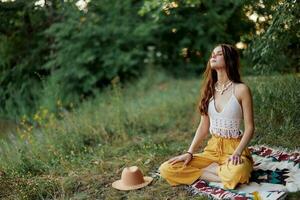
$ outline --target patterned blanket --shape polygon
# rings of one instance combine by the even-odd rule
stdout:
[[[246,184],[240,184],[233,190],[224,189],[223,185],[221,183],[211,182],[199,179],[195,181],[192,185],[186,186],[188,191],[193,194],[205,196],[211,199],[224,199],[247,200],[276,200],[283,199],[287,196],[287,192],[295,192],[300,190],[300,151],[289,151],[285,149],[274,148],[266,146],[252,146],[248,148],[251,152],[255,163],[251,176],[250,183]]]

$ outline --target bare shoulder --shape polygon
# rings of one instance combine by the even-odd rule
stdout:
[[[241,103],[242,99],[251,97],[252,93],[251,95],[251,90],[249,86],[244,83],[235,83],[235,94],[237,98]]]

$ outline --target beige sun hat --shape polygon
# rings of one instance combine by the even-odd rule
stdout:
[[[125,167],[122,172],[121,179],[113,182],[112,185],[112,187],[117,189],[120,190],[133,190],[141,188],[146,186],[154,179],[151,177],[147,176],[143,176],[143,175],[140,169],[136,166],[132,166],[130,167]]]

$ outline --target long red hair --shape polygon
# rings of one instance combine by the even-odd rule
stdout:
[[[212,96],[214,96],[214,90],[215,84],[217,81],[217,74],[216,70],[212,69],[210,65],[210,61],[208,61],[207,64],[206,69],[203,75],[204,79],[202,83],[200,94],[200,100],[198,104],[198,108],[201,115],[208,115],[208,107],[209,101]],[[240,60],[239,56],[238,51],[234,46],[227,44],[219,44],[215,46],[221,46],[225,63],[226,72],[229,79],[230,80],[235,83],[242,83],[239,70],[240,70]]]

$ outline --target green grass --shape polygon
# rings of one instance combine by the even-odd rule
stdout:
[[[25,121],[18,133],[9,139],[1,139],[0,164],[3,175],[0,178],[0,198],[7,199],[154,199],[206,199],[199,197],[191,197],[184,188],[184,186],[170,187],[163,179],[155,180],[148,186],[142,189],[128,192],[117,191],[111,187],[111,183],[120,177],[123,166],[138,165],[146,175],[156,170],[163,161],[186,150],[189,146],[192,140],[200,119],[195,107],[199,96],[200,79],[176,80],[166,76],[162,72],[150,77],[146,76],[136,82],[127,84],[121,87],[117,84],[113,85],[93,100],[86,102],[70,113],[61,109],[59,120],[51,114],[41,108],[37,113],[35,121],[39,128],[32,127]],[[298,147],[300,126],[299,115],[300,84],[299,75],[285,75],[283,76],[261,76],[245,77],[244,81],[251,87],[254,101],[254,110],[256,129],[255,136],[249,145],[266,144],[270,146],[280,146],[292,150]],[[299,199],[300,192],[288,195],[288,199]]]

